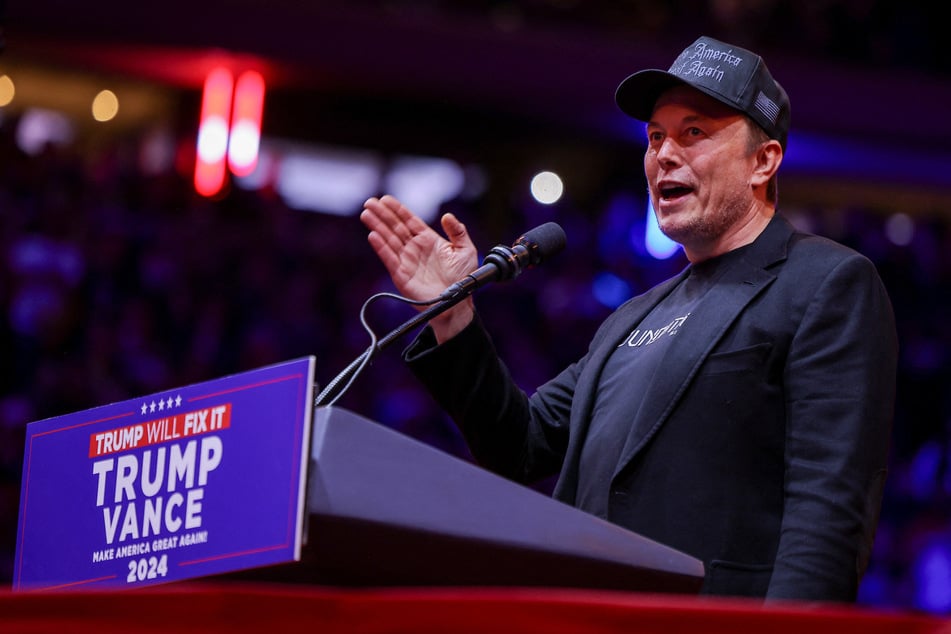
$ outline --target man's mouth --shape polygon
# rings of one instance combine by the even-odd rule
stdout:
[[[682,184],[664,184],[659,187],[659,190],[662,200],[674,200],[687,195],[693,192],[693,188]]]

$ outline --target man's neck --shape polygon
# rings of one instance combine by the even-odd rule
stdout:
[[[720,255],[752,243],[761,234],[775,214],[775,207],[771,205],[764,205],[745,216],[743,220],[732,227],[719,238],[712,242],[704,242],[694,245],[683,244],[685,254],[691,263],[695,264]]]

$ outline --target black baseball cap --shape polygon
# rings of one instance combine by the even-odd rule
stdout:
[[[652,69],[640,71],[623,80],[617,89],[615,99],[620,109],[630,116],[643,121],[649,121],[657,99],[663,91],[678,85],[688,85],[749,116],[785,149],[790,123],[790,103],[787,93],[772,76],[762,58],[750,51],[703,35],[682,52],[667,71]]]

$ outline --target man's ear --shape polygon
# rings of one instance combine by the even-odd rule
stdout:
[[[782,161],[784,153],[781,144],[776,139],[770,139],[759,147],[756,153],[756,161],[751,179],[751,183],[755,188],[766,184],[776,174]]]

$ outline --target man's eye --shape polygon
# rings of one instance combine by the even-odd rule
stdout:
[[[686,130],[688,136],[698,136],[702,135],[702,131],[700,128],[696,127],[691,127]]]

